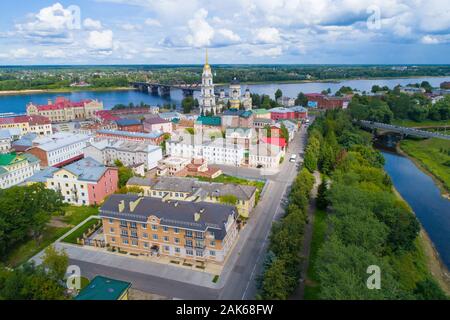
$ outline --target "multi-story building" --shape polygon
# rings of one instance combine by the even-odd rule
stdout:
[[[90,157],[106,165],[114,165],[115,160],[119,160],[126,166],[133,166],[143,164],[145,169],[149,170],[154,168],[158,165],[158,161],[162,160],[162,151],[161,147],[148,144],[144,142],[130,141],[121,141],[104,139],[89,142],[83,151],[85,157]]]
[[[162,132],[171,134],[173,130],[173,123],[170,121],[163,119],[159,117],[153,117],[149,118],[146,118],[143,123],[143,128],[145,132],[149,132],[160,131]]]
[[[252,128],[254,119],[252,111],[247,111],[241,110],[231,109],[223,112],[221,116],[222,120],[221,119],[222,127],[225,128],[234,128],[239,127]]]
[[[259,119],[271,119],[271,115],[269,110],[267,109],[262,108],[258,109],[253,109],[252,112],[254,116],[254,120]]]
[[[281,107],[270,109],[271,119],[274,120],[278,120],[283,119],[281,120],[290,119],[296,120],[301,119],[306,119],[308,115],[307,109],[300,106],[296,106],[289,108]]]
[[[226,94],[224,89],[221,89],[219,94],[218,103],[222,105],[228,105],[230,109],[239,110],[237,109],[252,110],[252,100],[250,90],[247,88],[242,96],[240,82],[235,76],[230,83],[229,90],[228,94]]]
[[[140,120],[136,119],[119,119],[115,121],[117,126],[118,130],[124,131],[135,132],[143,132],[143,125]]]
[[[0,118],[0,129],[13,129],[15,128],[20,130],[22,135],[30,133],[35,133],[41,136],[45,136],[50,135],[53,133],[51,122],[48,118],[43,116],[37,115],[31,116],[20,116]]]
[[[257,144],[252,144],[249,151],[249,166],[254,167],[268,169],[275,169],[279,168],[281,159],[284,155],[284,152],[282,148],[276,145],[267,143],[261,141]]]
[[[160,199],[128,194],[124,195],[115,194],[108,198],[100,209],[99,215],[102,220],[105,243],[114,250],[118,250],[143,256],[167,256],[173,259],[207,262],[223,263],[230,252],[237,238],[238,232],[236,221],[237,211],[234,206],[202,202],[170,201],[164,201]]]
[[[7,154],[0,154],[0,189],[8,188],[21,183],[33,175],[40,170],[39,159],[28,153],[18,155],[15,153],[9,153]]]
[[[35,105],[31,103],[27,105],[27,115],[40,115],[49,118],[51,122],[64,122],[78,120],[94,119],[97,111],[103,110],[103,103],[96,100],[85,100],[78,102],[73,102],[63,97],[58,97],[54,103],[50,99],[47,105]]]
[[[111,130],[103,129],[96,132],[96,139],[111,139],[123,141],[130,141],[145,142],[154,145],[159,145],[163,142],[164,138],[164,133],[159,131],[152,132],[150,133],[132,132],[116,130]]]
[[[7,153],[11,151],[13,141],[18,140],[21,135],[21,130],[17,128],[12,128],[10,129],[1,129],[0,132],[0,154]]]
[[[60,132],[48,137],[42,137],[32,140],[33,145],[29,148],[26,151],[39,159],[41,163],[41,167],[54,166],[59,167],[83,158],[83,150],[86,146],[86,143],[91,139],[90,136],[82,134],[73,134],[64,132]]]
[[[177,157],[171,156],[169,157],[162,159],[164,160],[159,161],[157,169],[157,174],[161,176],[166,175],[173,176],[185,169],[186,167],[190,162],[190,160],[188,159]]]
[[[236,144],[227,143],[225,139],[219,138],[203,144],[203,150],[202,157],[210,163],[215,164],[219,164],[236,166],[240,166],[245,163],[245,150],[244,146]]]
[[[40,182],[45,183],[47,188],[61,193],[65,202],[76,206],[89,205],[94,205],[102,203],[105,198],[115,192],[118,187],[118,168],[108,167],[91,158],[85,158],[61,168],[49,167],[45,169],[26,180],[28,184]]]
[[[277,99],[277,103],[283,106],[284,107],[291,107],[295,106],[295,101],[296,99],[288,97],[282,96]]]
[[[337,97],[329,96],[318,93],[309,93],[305,95],[308,100],[308,106],[321,109],[337,109],[335,108],[346,109],[351,99],[352,98],[346,97]]]
[[[220,105],[216,105],[216,98],[214,90],[213,76],[212,72],[211,67],[208,62],[208,51],[206,50],[205,64],[203,69],[201,87],[201,92],[199,102],[200,114],[204,115],[209,114],[218,114],[221,110]]]
[[[144,192],[144,196],[160,198],[165,201],[170,200],[178,201],[176,200],[195,202],[201,201],[215,203],[221,203],[224,196],[232,196],[236,198],[236,206],[239,214],[243,217],[248,217],[255,205],[256,193],[256,187],[244,185],[217,183],[213,183],[201,181],[194,178],[166,177],[160,177],[156,179],[149,179],[133,177],[128,181],[127,186],[133,186],[141,188]]]

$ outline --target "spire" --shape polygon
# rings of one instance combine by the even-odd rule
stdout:
[[[206,65],[210,64],[208,62],[208,48],[206,48],[206,54],[205,61],[205,65]]]

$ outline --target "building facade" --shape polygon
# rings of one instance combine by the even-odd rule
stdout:
[[[163,119],[159,117],[151,117],[153,118],[148,118],[144,120],[143,124],[143,128],[145,132],[151,132],[158,131],[171,134],[173,130],[173,123],[170,121]]]
[[[35,105],[31,103],[27,105],[27,115],[39,115],[47,117],[50,121],[55,123],[60,122],[66,122],[76,120],[80,120],[95,119],[95,113],[98,111],[103,110],[103,103],[97,100],[85,100],[77,102],[73,102],[63,97],[58,97],[54,103],[50,99],[47,105]]]
[[[89,135],[79,134],[73,134],[64,132],[60,132],[48,137],[43,137],[33,140],[33,146],[26,150],[28,153],[32,154],[39,159],[41,163],[41,167],[54,166],[62,166],[80,159],[83,158],[83,150],[86,146],[86,144],[90,139]]]
[[[206,55],[205,64],[203,69],[201,87],[201,93],[199,102],[200,114],[206,115],[207,113],[214,114],[218,114],[221,110],[220,106],[216,105],[216,98],[214,90],[213,76],[212,72],[211,67],[208,62],[208,53],[206,50]]]
[[[202,202],[164,201],[160,199],[127,194],[129,195],[113,195],[109,197],[100,209],[99,215],[103,222],[103,231],[106,244],[113,249],[136,254],[142,256],[167,256],[173,259],[198,261],[203,262],[223,263],[230,252],[236,240],[238,233],[236,221],[236,208],[232,206]]]
[[[45,183],[47,188],[61,193],[65,202],[77,206],[101,204],[106,197],[114,193],[118,188],[118,168],[108,167],[91,158],[85,158],[61,168],[49,167],[26,180],[27,183],[35,183],[40,182]]]
[[[18,116],[12,117],[0,118],[0,129],[19,129],[22,135],[30,133],[35,133],[41,136],[51,135],[53,132],[51,121],[46,117],[38,115],[34,115],[32,116]]]
[[[118,160],[126,166],[132,167],[143,163],[145,169],[150,170],[156,167],[162,158],[162,150],[160,146],[149,145],[145,142],[123,141],[110,140],[106,139],[101,139],[88,143],[83,152],[85,157],[90,157],[106,165],[113,166],[116,160]]]
[[[9,153],[7,154],[0,154],[0,189],[4,189],[20,184],[40,170],[39,159],[29,154],[22,154],[18,155],[14,153]]]
[[[129,141],[144,142],[148,143],[152,145],[159,145],[163,142],[164,138],[164,133],[158,131],[149,133],[131,132],[116,130],[109,130],[103,129],[96,132],[95,139],[112,139],[122,141]]]

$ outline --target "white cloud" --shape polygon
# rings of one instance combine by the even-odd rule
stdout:
[[[206,20],[208,13],[205,9],[200,9],[194,16],[194,18],[188,21],[188,26],[190,33],[186,38],[187,43],[191,46],[196,47],[200,47],[209,46],[214,36],[215,31]]]
[[[100,21],[89,18],[88,18],[83,21],[83,26],[88,29],[91,30],[98,30],[102,28],[102,25]]]
[[[156,27],[160,27],[162,26],[160,22],[160,21],[157,20],[157,19],[149,18],[145,20],[145,24],[148,26]]]
[[[126,23],[121,25],[121,28],[126,31],[134,31],[140,29],[140,27],[139,26],[128,23]]]
[[[21,48],[17,49],[14,49],[10,51],[10,56],[15,59],[26,59],[34,57],[36,54],[32,52],[26,48]]]
[[[278,29],[270,27],[266,27],[268,28],[261,28],[255,31],[255,39],[254,39],[256,43],[267,44],[275,44],[280,42],[281,40],[280,34]]]
[[[275,57],[279,56],[283,54],[283,52],[282,48],[277,46],[277,47],[266,48],[262,48],[258,47],[253,50],[251,54],[252,56],[259,57]]]
[[[237,42],[241,41],[241,40],[240,36],[235,33],[231,30],[223,28],[222,28],[217,31],[217,32],[220,36],[224,38],[233,42]]]
[[[26,37],[31,38],[37,41],[50,42],[69,42],[73,41],[71,31],[81,27],[79,19],[80,17],[79,11],[74,7],[64,8],[60,3],[56,3],[53,5],[42,9],[36,14],[29,15],[28,22],[16,24],[15,27],[18,33]]]
[[[89,35],[87,40],[86,41],[87,44],[90,49],[101,51],[111,51],[113,48],[113,32],[110,30],[105,30],[103,31],[93,31],[89,32]]]
[[[67,56],[65,51],[61,49],[58,49],[55,48],[51,49],[45,50],[42,52],[42,56],[45,58],[64,58]]]

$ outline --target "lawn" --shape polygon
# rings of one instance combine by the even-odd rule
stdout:
[[[199,180],[204,181],[233,184],[246,185],[255,186],[257,189],[255,199],[256,203],[258,203],[260,195],[261,192],[264,187],[265,183],[265,181],[253,180],[249,180],[242,178],[237,177],[224,174],[223,174],[217,178],[211,179],[203,177],[197,177]]]
[[[438,180],[442,182],[447,192],[450,190],[450,141],[439,139],[432,138],[434,139],[418,140],[402,140],[400,144],[401,149],[413,158],[417,159],[421,166],[435,176]]]
[[[87,218],[93,215],[98,215],[98,208],[94,207],[86,206],[67,206],[65,212],[65,214],[62,220],[66,223],[72,225],[72,226],[76,226]]]
[[[412,120],[397,120],[397,119],[392,121],[392,124],[401,126],[410,127],[429,127],[446,126],[450,126],[450,121],[446,120],[439,121],[427,120],[420,122],[416,122]]]
[[[89,220],[79,227],[61,241],[73,244],[77,244],[77,238],[81,238],[82,236],[89,228],[98,223],[99,219],[95,218]]]
[[[305,287],[304,298],[306,300],[316,300],[320,298],[318,296],[319,292],[319,286],[317,282],[318,277],[317,274],[316,261],[318,252],[324,241],[327,227],[327,216],[326,212],[318,209],[315,213],[310,253],[310,260],[307,275],[308,280]]]
[[[60,237],[70,230],[70,227],[64,228],[51,227],[47,227],[44,232],[41,240],[37,243],[34,239],[30,239],[22,243],[15,248],[11,250],[7,257],[5,261],[6,265],[12,267],[16,267],[26,262],[36,254],[58,239]]]

